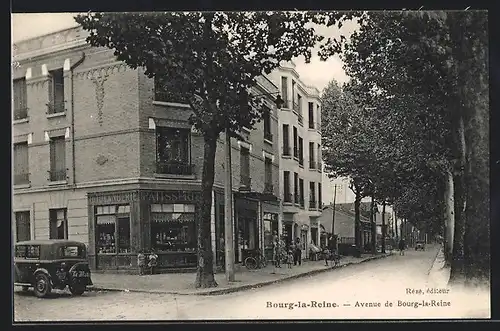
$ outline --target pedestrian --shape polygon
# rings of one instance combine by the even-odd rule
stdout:
[[[301,265],[302,255],[301,245],[300,238],[297,237],[296,239],[295,246],[295,258],[294,265],[298,265],[297,264],[300,266]]]
[[[146,259],[146,257],[143,250],[141,250],[143,249],[139,250],[137,257],[137,264],[139,268],[139,275],[144,275],[145,271]]]
[[[292,268],[292,265],[294,262],[295,257],[293,251],[291,250],[289,250],[287,256],[287,264],[288,268]]]
[[[328,266],[328,260],[329,260],[331,256],[331,252],[326,245],[325,247],[324,245],[322,253],[325,261],[325,266]]]
[[[154,249],[151,249],[151,252],[148,257],[149,263],[148,261],[148,266],[150,270],[150,275],[155,274],[157,263],[158,255],[156,254]]]
[[[398,247],[400,251],[400,255],[403,256],[404,256],[404,252],[406,247],[406,244],[403,238],[401,238],[399,242],[399,243]]]
[[[279,238],[276,232],[275,233],[273,237],[273,258],[275,267],[280,268],[281,268],[281,251]]]

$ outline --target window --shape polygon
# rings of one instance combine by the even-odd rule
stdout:
[[[299,182],[298,173],[294,173],[294,200],[295,204],[299,204],[300,197],[299,194]]]
[[[74,257],[85,258],[86,254],[85,249],[81,246],[76,246],[73,245],[69,246],[64,246],[59,248],[61,257]]]
[[[159,251],[182,251],[195,252],[197,243],[196,234],[195,209],[195,205],[189,204],[151,204],[151,239],[152,247]]]
[[[179,92],[178,93],[179,88],[179,84],[173,81],[162,81],[154,77],[154,100],[157,101],[175,103],[187,104],[188,100]]]
[[[321,114],[320,105],[317,105],[317,127],[319,131],[321,128]]]
[[[304,207],[304,181],[303,179],[299,179],[299,203],[302,208]]]
[[[271,117],[270,113],[271,113],[270,109],[266,108],[265,108],[263,113],[264,129],[264,139],[271,141],[273,140],[273,136],[271,132]]]
[[[240,152],[240,185],[241,187],[250,188],[251,184],[250,171],[250,150],[244,147],[241,147]]]
[[[294,157],[297,158],[298,158],[298,132],[296,127],[294,125],[293,130],[293,134],[294,152]]]
[[[309,142],[309,168],[312,169],[316,169],[314,154],[314,142]]]
[[[13,154],[14,162],[14,185],[29,184],[29,167],[28,150],[28,146],[27,142],[20,143],[14,144],[14,156]]]
[[[27,118],[27,94],[26,81],[24,77],[19,79],[15,79],[13,83],[14,115],[14,120],[18,120]]]
[[[20,212],[15,212],[16,232],[16,242],[21,241],[26,241],[31,239],[30,215],[30,211],[22,211]]]
[[[309,115],[308,120],[310,129],[314,129],[315,128],[314,121],[314,104],[311,102],[309,102],[308,104],[309,110],[308,108]]]
[[[292,91],[291,89],[292,100],[294,111],[296,107],[295,96],[295,89],[296,83],[293,79],[292,82]]]
[[[157,127],[156,130],[157,154],[157,174],[189,175],[193,173],[193,167],[190,163],[190,129],[184,129],[164,127]]]
[[[284,102],[284,107],[282,108],[289,108],[288,99],[288,78],[284,76],[282,76],[281,79],[281,90],[282,98]]]
[[[62,68],[50,72],[51,77],[49,83],[49,97],[48,112],[49,114],[60,113],[65,111],[65,107],[64,88],[65,90],[64,81],[64,74]]]
[[[118,206],[116,205],[96,206],[96,218],[97,252],[101,254],[106,254],[127,253],[131,252],[130,241],[130,205],[124,205]]]
[[[274,192],[273,185],[273,176],[272,161],[271,159],[266,157],[265,160],[265,192],[272,193]]]
[[[67,211],[64,207],[63,209],[53,209],[49,210],[49,220],[50,224],[49,229],[49,239],[67,239],[68,237]]]
[[[298,138],[299,146],[298,145],[299,150],[298,152],[299,154],[298,156],[299,160],[299,165],[302,165],[303,167],[303,138],[301,137]]]
[[[317,168],[318,170],[322,170],[321,159],[322,155],[321,157],[321,146],[319,143],[317,146],[317,157],[318,161],[317,164]]]
[[[320,208],[324,207],[322,205],[322,184],[320,183],[318,183],[318,208],[322,209]]]
[[[289,125],[287,124],[283,124],[283,155],[288,156],[290,156],[290,150],[289,133]]]
[[[283,180],[284,178],[284,201],[287,202],[292,202],[292,199],[290,187],[290,172],[288,171],[284,171]]]
[[[316,209],[316,201],[315,186],[315,182],[310,182],[309,195],[309,208],[312,209]]]
[[[297,101],[298,105],[297,112],[300,114],[298,115],[302,115],[302,96],[299,94],[297,94]]]
[[[40,257],[40,246],[38,245],[18,245],[20,246],[16,246],[15,255],[15,257],[27,258],[31,258],[36,259]]]
[[[66,152],[65,154],[66,144],[65,137],[63,136],[51,138],[50,143],[50,181],[62,181],[66,180]]]

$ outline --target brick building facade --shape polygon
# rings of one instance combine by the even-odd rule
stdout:
[[[13,72],[13,135],[14,183],[12,231],[15,241],[29,239],[67,238],[87,243],[92,269],[121,270],[136,269],[136,255],[139,250],[155,248],[160,256],[160,268],[169,269],[192,267],[196,264],[196,217],[199,207],[203,153],[203,138],[188,124],[189,106],[165,98],[141,69],[134,70],[115,60],[112,51],[104,48],[92,48],[85,41],[86,33],[78,27],[19,42],[13,59],[17,64]],[[270,114],[252,129],[242,133],[244,141],[232,140],[232,160],[235,215],[236,260],[241,262],[245,249],[262,248],[264,240],[262,224],[264,217],[276,218],[281,212],[278,196],[278,144],[271,140],[278,137],[278,121],[276,107],[271,100],[265,100]],[[218,239],[223,232],[224,137],[220,136],[216,157],[214,193],[211,223],[214,253],[220,250]],[[263,76],[256,93],[276,93],[277,87]]]

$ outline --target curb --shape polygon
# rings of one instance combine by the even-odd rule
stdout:
[[[325,272],[346,267],[352,265],[361,264],[366,262],[388,257],[394,255],[390,252],[389,254],[369,257],[359,262],[349,262],[338,267],[329,267],[329,268],[313,270],[306,272],[279,279],[266,281],[254,284],[249,284],[237,286],[231,288],[217,289],[201,292],[187,292],[171,291],[151,290],[129,289],[112,288],[95,286],[89,287],[88,290],[94,292],[101,291],[124,292],[146,293],[153,294],[163,294],[186,295],[196,295],[200,296],[221,295],[258,288],[273,284],[276,284]]]
[[[427,276],[429,276],[436,263],[438,256],[443,249],[441,246],[437,251],[437,252],[434,258],[430,268],[429,269],[427,273]]]

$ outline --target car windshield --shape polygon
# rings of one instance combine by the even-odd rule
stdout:
[[[61,257],[70,257],[81,258],[85,258],[85,250],[83,247],[75,245],[70,245],[66,246],[63,246],[59,248]]]

